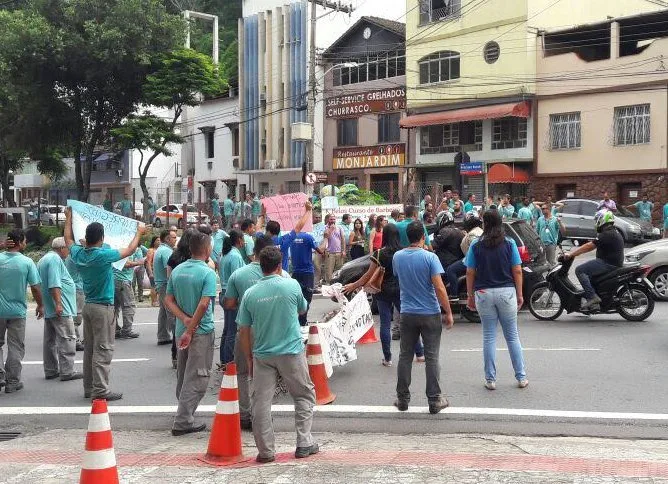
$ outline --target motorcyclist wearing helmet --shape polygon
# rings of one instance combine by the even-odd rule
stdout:
[[[624,239],[615,228],[614,223],[615,218],[613,213],[605,208],[596,213],[594,218],[596,229],[598,233],[597,238],[564,255],[567,260],[596,249],[596,259],[587,262],[577,267],[575,273],[583,288],[586,301],[582,304],[581,309],[588,309],[601,303],[601,298],[597,295],[591,282],[591,278],[622,267],[624,262]]]
[[[455,262],[463,258],[463,254],[460,247],[461,241],[463,240],[465,233],[454,226],[454,218],[452,213],[447,209],[438,214],[437,221],[437,231],[432,244],[435,252],[438,256],[444,269]]]
[[[466,233],[460,244],[461,251],[465,257],[472,242],[481,236],[483,232],[482,227],[482,220],[475,209],[467,212],[464,219],[463,228]],[[449,287],[448,293],[451,300],[458,299],[458,278],[466,274],[466,267],[464,263],[464,257],[448,266],[446,270],[446,274]]]

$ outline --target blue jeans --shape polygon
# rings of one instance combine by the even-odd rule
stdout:
[[[234,361],[234,349],[237,330],[236,315],[237,317],[237,309],[231,310],[224,309],[224,328],[221,336],[220,349],[220,363],[225,364]]]
[[[526,378],[525,368],[522,349],[517,326],[517,299],[516,292],[514,287],[484,289],[475,291],[475,303],[480,316],[483,329],[483,352],[485,377],[487,381],[496,381],[496,364],[495,366],[497,322],[501,324],[515,374],[515,378],[520,381]]]
[[[459,295],[458,278],[466,274],[466,267],[462,259],[448,266],[446,273],[449,286],[448,289],[448,295],[456,297]]]
[[[391,325],[393,317],[394,307],[400,313],[400,300],[398,296],[387,300],[376,298],[380,320],[380,336],[383,354],[385,361],[391,361],[392,357],[391,350]],[[419,338],[414,348],[414,352],[416,356],[420,357],[424,356],[424,348]]]
[[[299,315],[299,322],[301,326],[307,326],[307,318],[308,310],[312,301],[314,284],[314,273],[313,272],[309,273],[293,273],[292,278],[297,281],[300,285],[302,292],[303,297],[307,300],[307,312]]]
[[[591,282],[591,277],[597,276],[616,269],[617,267],[607,263],[600,259],[594,259],[582,264],[576,268],[575,273],[584,291],[584,296],[588,301],[596,295],[595,290]]]

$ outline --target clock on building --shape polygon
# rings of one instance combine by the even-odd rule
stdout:
[[[371,36],[371,29],[368,27],[366,27],[363,32],[363,37],[368,40]]]

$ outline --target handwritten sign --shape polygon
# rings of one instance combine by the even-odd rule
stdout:
[[[362,290],[356,294],[354,298],[346,304],[344,312],[345,325],[343,331],[349,337],[351,342],[357,342],[373,325],[373,320],[371,311],[366,293]]]
[[[307,194],[301,193],[291,193],[293,194],[281,195],[265,198],[261,200],[266,212],[268,219],[279,223],[281,227],[282,232],[288,232],[294,229],[297,222],[301,219],[304,214],[304,205],[308,198]],[[312,229],[312,220],[309,219],[302,230],[309,233]]]
[[[104,228],[104,242],[114,249],[122,249],[130,245],[130,243],[136,235],[139,222],[134,220],[86,203],[74,200],[68,200],[67,204],[72,210],[72,226],[74,238],[76,242],[85,238],[86,227],[93,222],[98,222],[102,224]],[[123,259],[114,263],[113,266],[118,269],[122,270],[127,259]]]

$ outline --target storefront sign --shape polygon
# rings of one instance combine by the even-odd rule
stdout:
[[[333,150],[333,156],[332,165],[334,170],[349,169],[378,168],[401,166],[405,165],[405,159],[406,145],[400,142],[399,144],[349,148],[341,148]]]
[[[386,204],[382,205],[340,205],[335,209],[323,209],[324,212],[328,214],[334,214],[338,220],[341,220],[344,214],[350,214],[353,219],[360,218],[364,221],[367,221],[370,215],[374,214],[389,217],[392,211],[396,210],[400,212],[404,212],[404,206],[400,204]]]
[[[474,176],[483,174],[483,166],[482,162],[470,162],[468,163],[462,163],[460,166],[460,174],[466,176]]]
[[[387,89],[362,93],[351,94],[334,97],[326,100],[326,117],[330,118],[349,117],[355,117],[370,113],[375,113],[404,110],[406,106],[406,95],[405,88],[401,87]]]

